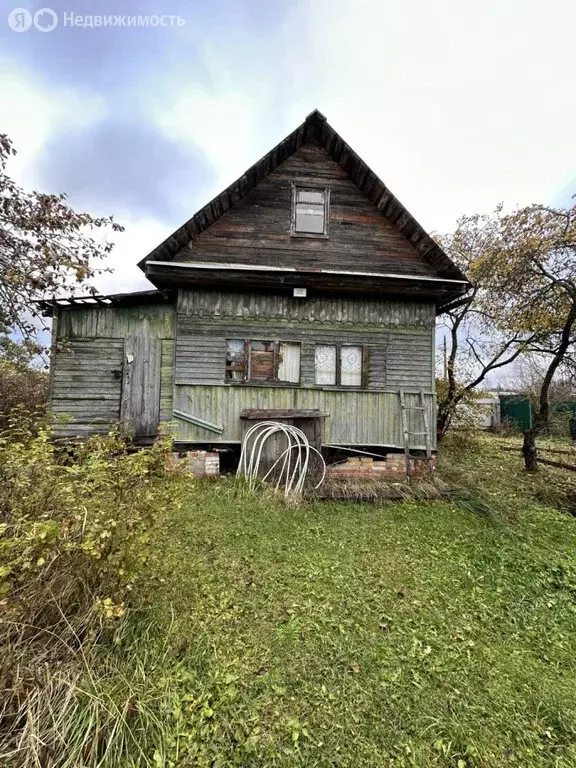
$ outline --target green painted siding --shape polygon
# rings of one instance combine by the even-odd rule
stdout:
[[[177,308],[169,305],[149,305],[137,307],[73,307],[58,311],[56,337],[61,347],[54,357],[52,371],[52,407],[54,414],[67,414],[72,420],[56,428],[56,435],[76,436],[107,430],[119,420],[126,337],[142,335],[161,340],[160,421],[176,423],[176,439],[193,442],[239,442],[244,428],[240,413],[245,408],[319,408],[330,415],[325,420],[324,442],[403,447],[399,403],[399,387],[406,389],[408,404],[417,404],[417,390],[424,390],[430,426],[435,424],[434,367],[434,305],[415,302],[329,298],[294,299],[288,296],[180,290]],[[276,339],[301,342],[301,386],[232,385],[225,383],[226,338]],[[367,364],[367,388],[317,387],[314,382],[314,345],[324,343],[355,343],[363,346]],[[221,436],[199,426],[173,418],[174,409],[223,428]],[[422,430],[421,415],[413,412],[410,428],[417,432]]]
[[[51,410],[56,419],[55,434],[64,437],[85,436],[95,433],[107,432],[119,419],[122,384],[121,377],[124,343],[122,339],[85,339],[69,341],[58,353],[52,363],[52,387]]]
[[[352,343],[363,346],[367,363],[368,388],[403,387],[432,389],[434,379],[434,331],[435,309],[433,304],[400,301],[329,298],[296,299],[288,296],[234,293],[180,291],[177,318],[175,384],[225,384],[226,339],[235,338],[292,341],[301,343],[301,381],[303,385],[314,386],[314,348],[316,344]]]
[[[175,409],[224,428],[223,434],[219,436],[210,431],[178,419],[178,440],[197,442],[241,442],[245,423],[240,418],[241,411],[245,408],[279,409],[294,408],[317,408],[329,414],[325,420],[323,442],[328,443],[359,445],[380,445],[399,448],[404,447],[401,428],[399,395],[397,391],[375,392],[364,390],[345,391],[302,388],[199,385],[195,386],[175,386]],[[429,390],[424,394],[429,423],[434,426],[435,412],[435,395]],[[421,413],[412,411],[409,415],[409,427],[411,431],[423,431]],[[418,394],[411,392],[406,394],[406,405],[418,405]],[[413,447],[424,448],[424,443],[414,442]]]
[[[434,305],[415,302],[330,298],[295,299],[290,296],[196,291],[180,291],[177,312],[174,409],[221,427],[224,433],[220,436],[188,422],[177,420],[179,440],[198,442],[241,442],[244,426],[239,414],[245,408],[318,408],[330,414],[325,420],[324,441],[345,444],[403,447],[400,414],[399,388],[407,390],[407,404],[417,405],[417,391],[423,389],[431,428],[435,423],[434,366]],[[225,382],[226,342],[228,338],[292,341],[301,343],[301,384],[293,387],[236,385]],[[319,387],[315,385],[314,358],[315,344],[357,343],[363,347],[368,371],[367,389],[359,390],[340,387]],[[423,431],[421,412],[410,412],[410,430]]]
[[[384,329],[358,330],[351,328],[333,330],[322,327],[303,326],[295,323],[289,328],[272,321],[261,320],[257,323],[243,321],[201,320],[179,316],[177,334],[175,384],[225,384],[226,339],[233,338],[301,342],[301,368],[302,384],[314,386],[314,348],[316,344],[331,344],[346,343],[363,345],[367,358],[369,387],[376,389],[387,386],[398,387],[402,386],[431,389],[433,377],[433,335],[431,329],[406,329],[392,330]]]

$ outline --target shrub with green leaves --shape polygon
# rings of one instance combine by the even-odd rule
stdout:
[[[118,621],[125,611],[134,586],[149,579],[146,567],[154,526],[172,502],[176,481],[165,469],[169,441],[158,441],[151,449],[134,451],[119,434],[93,437],[81,443],[64,447],[52,443],[46,426],[39,428],[34,418],[25,419],[20,413],[0,435],[0,668],[0,686],[4,691],[0,709],[0,754],[11,754],[14,765],[42,764],[29,761],[36,752],[24,743],[28,740],[43,739],[42,711],[47,725],[54,719],[50,714],[58,700],[70,702],[73,683],[85,675],[92,647],[113,637]],[[38,731],[33,738],[29,733],[32,721]]]
[[[41,429],[36,435],[23,425],[13,426],[0,437],[0,594],[6,611],[17,620],[34,624],[52,622],[60,614],[66,616],[88,607],[114,605],[117,613],[134,579],[143,572],[151,528],[169,499],[158,498],[163,488],[156,481],[164,472],[167,444],[158,441],[150,450],[130,452],[118,433],[95,437],[67,449],[60,448],[50,441],[48,429]]]

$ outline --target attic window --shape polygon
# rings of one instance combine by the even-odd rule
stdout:
[[[293,235],[298,235],[322,237],[326,237],[328,233],[328,222],[329,188],[322,188],[292,185],[292,226],[291,231]]]

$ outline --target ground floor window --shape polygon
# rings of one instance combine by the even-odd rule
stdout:
[[[362,346],[344,344],[340,345],[315,345],[315,384],[320,385],[335,385],[357,387],[362,386],[363,352]]]
[[[228,381],[247,382],[282,382],[298,384],[300,380],[300,364],[301,352],[299,343],[263,340],[227,339],[226,368],[226,377]]]

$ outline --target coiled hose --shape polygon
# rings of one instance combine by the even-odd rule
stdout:
[[[265,482],[279,466],[278,476],[275,487],[277,491],[283,484],[285,497],[293,493],[301,494],[304,486],[309,468],[310,453],[314,452],[320,458],[322,469],[322,476],[315,489],[323,483],[326,475],[326,464],[320,452],[310,444],[305,434],[296,427],[272,421],[264,421],[256,424],[249,429],[243,440],[237,475],[245,475],[248,479],[250,487],[254,487],[256,480],[260,475],[260,469],[264,445],[275,435],[281,434],[286,438],[287,446],[262,478]]]

